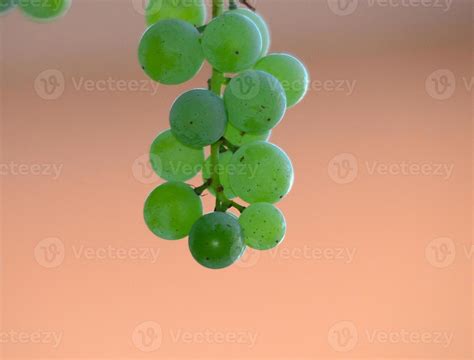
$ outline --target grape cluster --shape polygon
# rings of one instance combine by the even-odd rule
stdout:
[[[284,117],[286,110],[301,101],[308,89],[309,77],[304,65],[293,56],[281,53],[267,54],[270,46],[270,33],[267,25],[260,15],[246,8],[239,8],[230,0],[229,9],[224,12],[222,0],[214,0],[212,21],[205,25],[206,7],[203,0],[150,0],[146,12],[147,28],[140,41],[138,52],[139,61],[145,73],[152,79],[163,84],[180,84],[193,78],[201,69],[206,60],[213,68],[207,89],[193,89],[180,95],[171,107],[169,118],[170,128],[159,134],[151,146],[150,161],[153,169],[166,182],[151,192],[144,206],[144,218],[149,229],[160,238],[174,241],[189,236],[189,249],[195,260],[206,268],[217,269],[228,267],[241,257],[247,246],[260,250],[272,249],[283,241],[286,230],[286,221],[281,211],[274,205],[288,194],[293,184],[294,174],[292,163],[284,151],[268,141],[272,131]],[[201,196],[207,188],[217,199],[214,213],[203,215]],[[204,182],[202,186],[194,188],[184,182],[201,173]],[[239,218],[228,210],[236,208],[241,213]],[[210,155],[206,160],[204,148],[210,145]],[[237,197],[250,205],[245,206],[237,203]]]
[[[65,14],[71,5],[71,0],[0,0],[0,14],[3,14],[17,6],[26,16],[36,21],[44,22],[53,20]]]

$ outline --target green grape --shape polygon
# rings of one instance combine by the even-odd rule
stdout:
[[[268,250],[273,248],[280,244],[283,240],[286,232],[286,222],[284,217],[280,210],[273,205],[268,203],[255,203],[246,208],[241,215],[239,221],[243,232],[245,244],[254,249],[261,250]]]
[[[16,0],[0,0],[0,14],[5,13],[9,10],[13,8],[16,4]]]
[[[258,141],[268,141],[271,135],[271,131],[266,131],[259,133],[250,133],[239,130],[236,128],[229,122],[226,129],[224,136],[226,140],[227,140],[232,144],[239,147],[246,144]]]
[[[204,149],[193,149],[182,144],[175,138],[170,130],[167,130],[158,135],[151,146],[150,153],[150,160],[152,167],[157,174],[162,178],[169,181],[185,181],[190,179],[196,175],[201,170],[204,159]]]
[[[262,71],[253,70],[249,70],[240,74],[232,79],[226,89],[224,95],[225,104],[228,112],[229,120],[237,129],[247,132],[258,133],[270,130],[276,126],[282,119],[286,110],[286,98],[284,90],[279,81],[272,75]]]
[[[144,208],[144,218],[147,225],[154,234],[161,238],[169,240],[177,240],[186,237],[189,233],[194,223],[201,217],[203,212],[202,203],[200,198],[189,185],[179,182],[169,182],[159,186],[153,190],[147,199]]]
[[[248,203],[266,202],[271,203],[275,203],[281,200],[290,190],[293,184],[294,176],[293,168],[290,160],[283,150],[273,144],[265,142],[256,142],[242,146],[234,155],[230,164],[237,168],[236,174],[230,177],[230,183],[234,193]]]
[[[269,73],[276,77],[282,84],[286,94],[287,102],[287,107],[292,107],[302,100],[306,94],[309,86],[309,75],[304,65],[296,58],[288,54],[278,53],[274,54],[271,54],[263,58],[255,65],[255,69],[264,71]]]
[[[207,12],[205,4],[203,0],[149,0],[146,10],[146,20],[148,25],[152,25],[160,20],[167,19],[179,19],[190,23],[196,26],[200,26],[204,24],[207,16]]]
[[[227,119],[226,110],[222,99],[210,91],[203,89],[194,89],[183,94],[176,100],[172,107],[170,114],[170,119],[171,129],[175,137],[183,144],[195,148],[201,148],[214,143],[223,136],[227,123]]]
[[[193,78],[199,71],[203,65],[204,59],[200,43],[200,34],[192,25],[184,21],[175,19],[166,19],[158,22],[148,28],[143,35],[141,39],[138,52],[140,64],[147,75],[152,79],[163,84],[179,84],[187,81]]]
[[[230,11],[233,13],[237,13],[241,15],[245,16],[251,20],[252,20],[259,30],[262,37],[262,51],[260,55],[262,57],[267,54],[270,47],[271,38],[270,33],[268,26],[263,18],[258,14],[248,9],[244,8],[240,8]]]
[[[220,182],[224,189],[224,193],[227,198],[232,199],[236,197],[231,188],[229,177],[233,175],[236,170],[232,167],[228,165],[232,159],[233,153],[229,151],[219,154],[219,163],[215,170],[219,174]],[[212,171],[211,156],[205,162],[203,168],[202,175],[203,173],[203,179],[206,180],[210,179],[212,175]],[[211,186],[209,190],[214,196],[216,194],[216,190],[214,186]]]
[[[71,0],[17,0],[18,6],[24,13],[30,17],[35,20],[42,21],[47,21],[55,19],[65,14],[71,5]]]
[[[202,46],[205,57],[214,68],[224,73],[235,73],[253,67],[259,58],[262,51],[262,39],[260,32],[255,24],[245,16],[230,12],[227,12],[211,21],[206,27],[203,33],[202,40]]]
[[[189,247],[192,255],[197,262],[206,267],[212,269],[221,269],[229,266],[236,262],[242,255],[246,248],[242,238],[242,232],[238,221],[235,216],[225,213],[219,212],[215,212],[201,217],[192,227],[189,237]]]

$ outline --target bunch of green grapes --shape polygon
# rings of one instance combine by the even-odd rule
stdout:
[[[41,22],[45,22],[54,20],[64,15],[69,9],[71,5],[71,0],[0,0],[0,15],[9,11],[16,7],[20,9],[22,13],[26,15],[30,19]]]
[[[206,24],[206,8],[203,0],[184,1],[172,0],[149,0],[147,9],[146,20],[148,26],[139,44],[138,55],[141,67],[150,78],[162,84],[180,84],[192,79],[201,69],[206,60],[212,67],[212,76],[209,80],[208,87],[189,90],[178,97],[172,106],[169,115],[170,128],[159,134],[151,145],[150,160],[153,170],[166,182],[153,190],[146,201],[144,211],[145,222],[151,231],[159,237],[168,240],[177,240],[188,237],[190,253],[198,263],[210,269],[225,268],[236,262],[248,247],[259,250],[273,249],[283,241],[286,231],[286,222],[283,214],[276,206],[291,190],[294,179],[294,170],[290,159],[283,150],[269,141],[273,129],[282,121],[287,109],[300,102],[308,90],[309,76],[305,66],[294,56],[282,53],[268,54],[270,43],[270,32],[264,19],[258,14],[246,8],[238,8],[234,1],[229,1],[229,10],[224,10],[223,0],[213,0],[213,20]],[[207,190],[216,197],[215,212],[203,214],[201,195]],[[195,188],[184,183],[202,172],[203,185]],[[230,212],[231,207],[239,211],[239,218]],[[211,154],[205,159],[205,148],[209,146]]]

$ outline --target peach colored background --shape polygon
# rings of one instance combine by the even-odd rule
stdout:
[[[288,112],[285,120],[275,131],[271,140],[286,150],[294,162],[297,179],[291,195],[280,204],[288,219],[288,237],[278,250],[266,253],[249,252],[240,264],[221,272],[208,271],[195,263],[187,250],[187,241],[167,242],[154,238],[142,222],[142,202],[158,182],[144,170],[144,155],[155,135],[167,127],[167,112],[174,98],[185,89],[204,86],[210,70],[206,67],[194,81],[178,87],[159,86],[156,96],[144,91],[118,91],[110,85],[103,91],[75,87],[83,79],[97,85],[105,80],[146,81],[136,60],[136,49],[144,23],[132,0],[100,1],[76,0],[65,18],[50,24],[33,24],[15,11],[1,18],[1,80],[2,222],[0,358],[31,358],[286,359],[375,358],[473,359],[472,163],[472,91],[464,84],[472,80],[472,1],[454,0],[448,11],[432,6],[395,6],[367,0],[348,2],[349,15],[341,16],[334,0],[259,0],[256,5],[272,25],[273,51],[287,51],[301,57],[309,68],[313,82],[306,100]],[[65,90],[56,100],[45,100],[42,71],[54,69],[64,76]],[[107,246],[129,251],[122,260],[103,254]],[[158,251],[158,260],[135,259],[133,251]],[[35,166],[61,168],[58,178],[51,174],[35,175]],[[407,175],[397,174],[393,165],[404,161],[415,165]],[[55,345],[36,331],[61,333],[61,341]],[[56,239],[56,257],[43,257],[51,238]],[[451,176],[437,176],[438,164],[452,170]],[[452,338],[448,345],[437,343],[438,332]],[[405,330],[410,334],[407,342],[396,336]],[[21,175],[10,166],[24,165]],[[13,334],[23,332],[23,344]],[[423,175],[415,167],[425,165]]]

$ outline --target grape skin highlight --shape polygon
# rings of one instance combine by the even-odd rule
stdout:
[[[223,187],[225,196],[229,199],[235,198],[235,195],[232,190],[230,183],[229,177],[233,175],[236,170],[228,166],[233,157],[233,153],[229,151],[219,154],[219,163],[215,170],[219,175],[221,184]],[[211,156],[205,162],[203,168],[202,175],[203,173],[203,179],[206,180],[211,179],[212,173],[212,169]],[[214,196],[216,193],[215,186],[211,186],[209,190]]]
[[[152,79],[163,84],[180,84],[193,78],[200,70],[204,62],[204,58],[200,43],[200,34],[192,25],[184,21],[175,19],[166,19],[158,22],[148,28],[143,35],[139,47],[139,61],[146,74]]]
[[[259,141],[268,141],[271,135],[271,131],[266,131],[259,133],[254,133],[244,132],[240,130],[235,127],[229,122],[225,131],[224,138],[234,145],[239,147],[246,144]]]
[[[256,25],[248,18],[239,14],[228,12],[215,18],[209,23],[203,33],[202,40],[202,48],[206,58],[212,66],[221,72],[226,73],[236,73],[253,67],[259,58],[262,51],[262,37]]]
[[[49,21],[57,18],[65,14],[69,9],[71,5],[71,0],[18,0],[17,3],[22,12],[28,16],[32,19],[38,21]]]
[[[262,37],[262,50],[260,56],[262,57],[267,54],[270,47],[271,39],[270,32],[267,24],[262,16],[248,9],[241,8],[229,11],[232,13],[237,13],[246,17],[253,21],[259,30]]]
[[[276,126],[282,119],[286,110],[286,96],[283,88],[278,80],[272,75],[262,71],[253,70],[249,70],[240,74],[232,79],[226,89],[224,95],[224,101],[228,112],[229,120],[237,129],[246,132],[258,133],[270,130]]]
[[[281,82],[286,94],[288,108],[294,106],[302,100],[306,94],[309,86],[309,75],[303,63],[292,55],[281,53],[274,53],[263,58],[255,65],[255,69],[261,70],[269,73],[276,77]]]
[[[169,182],[159,186],[153,190],[145,202],[144,211],[144,218],[147,225],[152,232],[159,237],[168,240],[177,240],[186,237],[189,233],[194,223],[201,217],[203,212],[202,203],[200,198],[189,185],[179,182]]]
[[[166,19],[178,19],[189,22],[195,26],[202,26],[205,22],[207,15],[207,10],[203,0],[149,0],[146,10],[146,20],[148,25],[152,25],[161,20]]]
[[[185,181],[190,179],[196,175],[201,170],[204,159],[204,149],[194,149],[181,144],[174,136],[170,129],[160,133],[151,145],[150,154],[150,160],[152,167],[158,176],[168,181]]]
[[[268,250],[273,248],[280,244],[283,240],[286,232],[286,221],[281,211],[273,205],[268,203],[255,203],[246,208],[240,217],[239,222],[242,228],[245,243],[250,247],[257,250]]]
[[[176,100],[172,107],[170,114],[170,122],[172,131],[175,137],[183,144],[194,148],[201,148],[214,143],[222,137],[225,131],[227,123],[227,116],[225,107],[222,99],[210,91],[203,89],[194,89],[183,94]]]
[[[277,146],[266,142],[257,142],[249,144],[243,146],[234,154],[230,164],[239,169],[234,176],[230,177],[230,181],[232,189],[237,196],[250,204],[260,202],[276,203],[288,194],[293,184],[294,178],[293,168],[290,160],[284,151]]]
[[[229,266],[236,262],[242,255],[246,248],[242,238],[242,232],[238,220],[232,215],[221,212],[213,212],[202,217],[193,225],[189,237],[189,248],[193,257],[197,262],[205,267],[212,269],[221,269]]]

